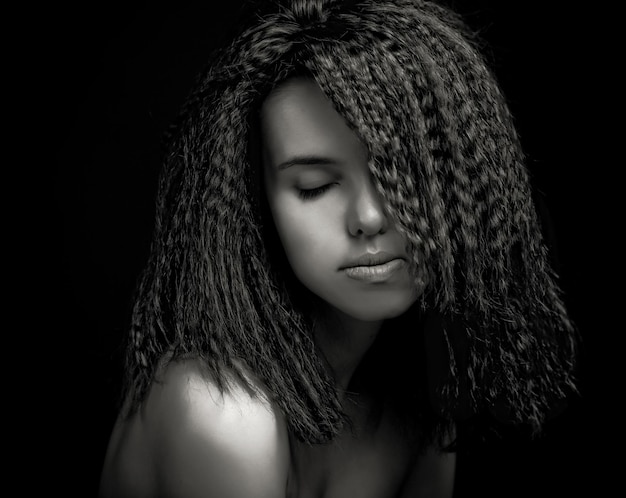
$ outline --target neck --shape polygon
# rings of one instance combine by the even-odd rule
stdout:
[[[341,398],[347,392],[354,373],[380,331],[383,321],[368,322],[355,319],[337,310],[333,309],[322,316],[315,329],[316,340],[327,361],[338,388]]]

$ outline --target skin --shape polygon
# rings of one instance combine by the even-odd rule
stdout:
[[[265,186],[272,215],[290,265],[299,280],[325,303],[314,335],[342,394],[342,403],[353,424],[353,431],[347,428],[337,439],[326,445],[305,445],[290,437],[285,419],[265,394],[262,383],[249,371],[249,379],[257,392],[250,392],[232,376],[230,389],[222,394],[197,360],[176,361],[164,369],[138,414],[116,422],[104,463],[100,492],[101,498],[152,497],[344,498],[349,495],[364,498],[452,497],[456,456],[429,448],[419,455],[407,442],[396,425],[393,411],[385,406],[380,417],[372,417],[375,401],[367,391],[358,391],[350,384],[354,373],[385,320],[403,314],[423,291],[410,275],[403,240],[386,215],[370,179],[366,149],[317,86],[310,80],[299,78],[286,81],[265,100],[261,113]],[[344,269],[365,253],[383,251],[398,261],[382,280],[377,272],[375,280],[354,278]]]
[[[154,383],[140,411],[127,419],[119,418],[113,430],[102,471],[99,494],[100,498],[154,498],[169,497],[192,498],[275,498],[284,496],[289,465],[289,447],[286,424],[279,411],[275,409],[260,390],[254,395],[233,379],[231,389],[222,395],[214,382],[208,378],[197,360],[187,360],[170,364],[162,373],[160,381]],[[253,385],[262,385],[250,376]]]
[[[261,112],[262,119],[265,183],[268,200],[275,224],[290,265],[300,282],[351,323],[368,322],[378,325],[385,319],[397,316],[407,310],[419,294],[409,273],[405,241],[385,213],[382,201],[375,191],[368,168],[366,147],[348,127],[316,84],[304,78],[294,78],[283,84],[266,99]],[[384,252],[401,261],[400,269],[383,282],[372,283],[352,278],[342,268],[352,265],[361,255]]]
[[[374,401],[366,392],[359,392],[351,383],[353,374],[377,335],[384,321],[405,313],[424,290],[424,278],[418,286],[410,271],[405,241],[386,212],[382,200],[376,192],[368,166],[367,148],[345,122],[315,82],[299,76],[284,82],[265,100],[261,113],[261,122],[265,188],[273,220],[290,266],[301,283],[321,299],[323,316],[314,334],[343,396],[344,407],[355,426],[356,434],[346,433],[329,445],[315,447],[292,443],[294,497],[341,496],[381,497],[399,496],[404,482],[403,496],[451,496],[453,479],[454,455],[444,456],[432,450],[418,460],[412,448],[408,447],[393,420],[393,414],[386,410],[378,424],[369,420]],[[393,271],[381,279],[355,278],[350,269],[363,255],[381,253],[396,261]]]
[[[384,320],[404,313],[415,301],[423,289],[417,289],[410,274],[404,239],[386,214],[381,200],[375,190],[367,164],[367,148],[348,127],[316,84],[305,78],[293,78],[279,86],[265,101],[261,113],[262,122],[265,187],[274,222],[290,265],[299,280],[323,301],[324,325],[316,331],[317,341],[332,365],[339,388],[347,389],[352,373],[375,338]],[[362,255],[385,252],[401,262],[399,269],[382,282],[373,282],[351,279],[343,268],[350,266]]]

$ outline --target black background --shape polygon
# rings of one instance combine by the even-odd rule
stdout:
[[[223,36],[225,27],[233,20],[240,2],[108,2],[98,1],[47,7],[39,34],[45,59],[45,88],[48,104],[46,134],[52,145],[54,205],[62,250],[54,292],[55,321],[53,402],[47,407],[60,416],[47,418],[50,456],[38,465],[50,471],[46,485],[68,496],[94,496],[107,441],[114,419],[120,341],[126,327],[133,286],[147,252],[152,219],[160,134],[171,121],[207,51]],[[603,122],[594,114],[598,102],[607,99],[597,83],[603,65],[596,50],[599,28],[587,13],[538,0],[458,0],[454,3],[488,41],[493,65],[516,117],[535,186],[542,194],[551,217],[565,298],[584,339],[580,368],[581,399],[573,400],[569,408],[548,425],[545,437],[531,443],[513,435],[460,462],[457,496],[566,496],[590,488],[597,497],[607,482],[606,441],[611,440],[615,393],[606,388],[609,373],[600,359],[603,344],[615,334],[606,319],[608,305],[601,257],[608,242],[601,222],[607,214],[606,164],[597,157],[604,141]]]

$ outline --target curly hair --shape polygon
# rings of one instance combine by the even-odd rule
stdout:
[[[430,403],[416,404],[424,419],[429,411],[440,415],[429,430],[434,433],[452,419],[487,410],[519,423],[541,426],[553,403],[575,389],[576,332],[566,310],[536,214],[524,156],[507,103],[473,33],[458,15],[436,2],[416,0],[279,0],[271,2],[251,2],[243,23],[231,42],[214,53],[189,97],[171,134],[160,180],[151,254],[138,286],[126,359],[126,388],[132,410],[142,402],[163,358],[200,357],[219,385],[226,389],[229,371],[246,380],[245,367],[256,374],[285,415],[291,431],[304,442],[329,441],[341,428],[344,418],[334,385],[317,351],[306,314],[297,306],[271,260],[255,188],[255,159],[250,153],[255,117],[266,94],[291,75],[305,73],[317,83],[369,151],[369,169],[376,188],[407,242],[412,260],[427,272],[430,284],[415,307],[441,317],[424,334],[424,343],[443,352],[427,359],[430,366],[402,379],[390,374],[386,379],[398,385],[397,396],[418,396],[421,375],[429,375]],[[401,326],[417,333],[418,321],[406,319]]]

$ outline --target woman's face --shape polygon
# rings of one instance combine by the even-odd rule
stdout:
[[[282,84],[264,102],[261,113],[261,125],[265,187],[271,213],[290,266],[302,284],[329,305],[358,320],[374,321],[395,317],[405,312],[415,301],[422,291],[417,289],[409,272],[409,262],[405,248],[406,242],[385,214],[381,200],[375,190],[367,164],[368,155],[364,145],[336,111],[316,83],[306,78],[293,78]]]

